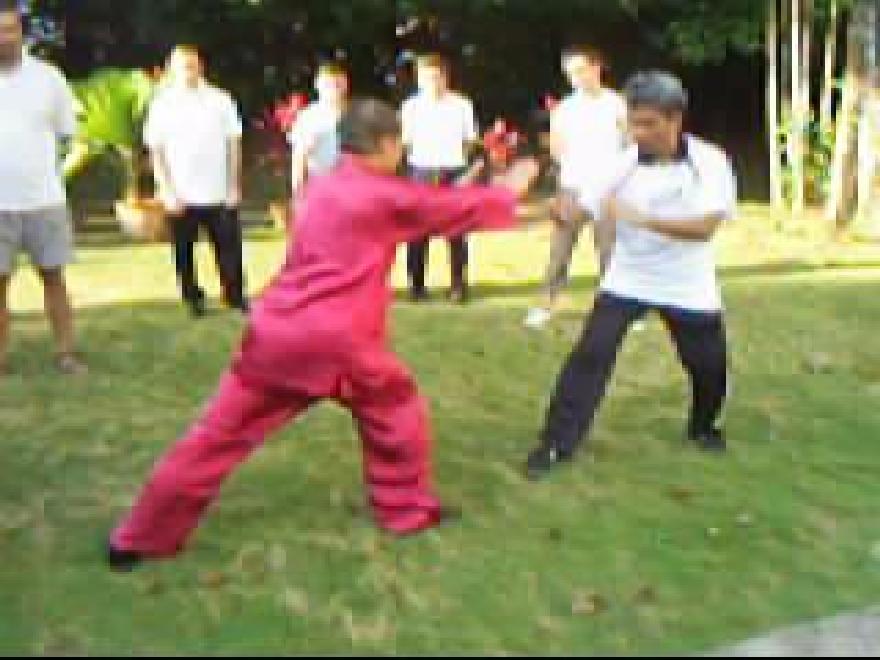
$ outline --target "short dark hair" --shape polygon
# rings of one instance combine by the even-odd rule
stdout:
[[[339,136],[341,149],[346,152],[362,155],[369,155],[377,152],[381,138],[399,136],[401,131],[400,121],[396,109],[384,101],[370,97],[354,98],[340,121],[339,130]]]
[[[427,53],[422,55],[417,58],[417,69],[430,68],[439,69],[449,74],[450,67],[448,59],[442,54],[434,52],[435,53]]]
[[[576,44],[565,47],[562,52],[562,59],[563,63],[567,63],[572,59],[576,57],[583,57],[593,63],[598,64],[604,68],[606,65],[606,60],[604,54],[598,47],[582,44]]]
[[[688,93],[679,77],[667,71],[659,70],[650,70],[634,73],[627,82],[624,89],[624,95],[630,107],[649,106],[662,110],[668,113],[675,112],[685,113],[689,104],[689,97]]]
[[[197,45],[190,43],[182,43],[175,45],[171,52],[171,56],[180,55],[189,55],[197,57],[200,61],[204,61],[204,56]]]
[[[324,75],[338,77],[348,77],[348,70],[340,62],[334,61],[326,61],[319,64],[316,72],[316,76],[322,76]]]

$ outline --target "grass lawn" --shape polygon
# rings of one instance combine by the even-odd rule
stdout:
[[[659,322],[629,338],[588,454],[543,485],[527,485],[519,475],[520,463],[533,444],[555,376],[580,328],[594,285],[592,256],[585,240],[565,311],[543,335],[521,328],[548,250],[547,227],[475,239],[477,299],[467,308],[399,303],[394,313],[396,348],[412,366],[432,403],[439,489],[467,513],[461,523],[401,542],[376,531],[363,513],[358,443],[347,415],[331,406],[320,407],[276,437],[232,478],[185,556],[124,578],[107,573],[98,554],[108,529],[127,507],[156,456],[183,431],[209,395],[242,329],[242,320],[225,311],[193,323],[177,303],[168,246],[83,246],[69,279],[79,308],[79,329],[92,374],[82,381],[56,378],[36,278],[24,268],[13,285],[13,375],[0,383],[0,654],[501,653],[699,653],[792,622],[876,603],[880,580],[880,249],[866,244],[825,245],[805,224],[776,232],[760,207],[746,207],[743,219],[719,240],[736,378],[727,421],[732,450],[728,457],[703,456],[681,446],[687,385]],[[277,234],[251,233],[245,251],[251,285],[261,286],[280,262],[283,246]],[[435,245],[434,280],[445,284],[445,247]],[[218,288],[204,250],[205,281]]]

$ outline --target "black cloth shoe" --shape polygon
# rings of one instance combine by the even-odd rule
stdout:
[[[135,570],[145,559],[143,555],[135,552],[118,550],[108,541],[106,547],[106,561],[111,570],[118,573],[129,573]]]
[[[723,453],[727,451],[727,445],[724,433],[719,429],[712,429],[705,432],[690,431],[687,438],[700,449],[704,451],[711,452]]]
[[[410,300],[415,303],[422,303],[430,301],[430,295],[426,288],[413,288],[410,292]]]
[[[227,304],[232,309],[237,310],[246,316],[250,311],[250,302],[245,298],[238,301],[232,301]]]
[[[204,298],[197,298],[187,301],[187,305],[189,308],[191,313],[194,318],[201,318],[207,315],[207,306]]]
[[[571,462],[572,458],[572,454],[550,447],[540,446],[531,453],[528,457],[525,470],[526,478],[530,481],[538,481],[544,477],[561,463]]]

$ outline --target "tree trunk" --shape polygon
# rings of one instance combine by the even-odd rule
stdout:
[[[801,0],[791,0],[791,44],[790,48],[791,66],[790,78],[791,86],[791,104],[792,110],[789,135],[790,150],[789,148],[792,188],[792,213],[802,213],[805,206],[804,154],[804,141],[805,119],[803,114],[802,71],[803,52],[801,47],[803,27],[803,18]]]
[[[779,23],[780,35],[780,76],[781,98],[781,118],[785,139],[784,157],[786,165],[790,168],[793,160],[791,135],[792,120],[791,75],[791,56],[790,39],[786,38],[791,22],[790,12],[791,6],[789,0],[780,0],[780,19]],[[788,190],[788,196],[792,195],[790,190]]]
[[[778,9],[776,0],[769,0],[767,13],[766,30],[767,85],[766,94],[768,149],[770,180],[770,198],[773,209],[779,210],[784,207],[781,155],[779,137],[779,64],[778,60],[779,36]]]
[[[801,75],[799,109],[801,132],[802,164],[804,197],[807,203],[816,199],[818,191],[813,189],[815,181],[808,181],[808,169],[812,153],[813,146],[811,142],[812,102],[811,66],[812,54],[812,32],[814,17],[814,0],[802,0],[801,31],[801,47],[800,70]]]
[[[843,88],[840,109],[838,114],[835,147],[832,167],[831,188],[825,211],[826,220],[839,230],[847,225],[855,214],[856,208],[857,135],[856,126],[860,101],[864,64],[864,50],[860,34],[861,12],[858,4],[851,13],[847,30],[847,44]]]
[[[820,125],[823,135],[830,129],[833,118],[833,107],[835,76],[836,68],[839,21],[839,0],[830,0],[830,13],[826,27],[824,47],[822,90],[820,104]]]
[[[858,111],[859,115],[858,130],[858,193],[857,214],[860,228],[876,236],[878,227],[875,226],[874,211],[876,204],[874,190],[877,168],[878,129],[877,84],[878,86],[877,34],[880,18],[877,6],[872,2],[860,7],[859,21],[861,25],[865,63],[864,70],[865,75],[862,86],[863,91]]]

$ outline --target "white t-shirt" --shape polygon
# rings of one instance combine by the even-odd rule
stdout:
[[[584,206],[598,217],[601,202],[613,195],[623,202],[656,219],[682,220],[720,214],[727,220],[735,216],[737,196],[735,177],[728,158],[720,149],[694,137],[686,136],[687,159],[668,163],[644,164],[639,162],[638,149],[634,146],[621,155],[597,194],[594,186],[584,187],[582,199]],[[690,241],[671,238],[620,219],[618,223],[615,248],[600,286],[600,291],[652,304],[694,311],[715,312],[723,308],[716,276],[714,251],[711,241]]]
[[[468,98],[453,92],[447,92],[438,99],[434,99],[423,93],[416,94],[405,101],[401,110],[401,117],[403,141],[409,148],[409,164],[414,167],[428,169],[457,169],[466,166],[465,144],[478,140],[477,122],[473,105]]]
[[[551,131],[561,142],[560,167],[560,184],[562,188],[577,189],[601,177],[609,162],[615,159],[625,147],[624,127],[628,110],[625,101],[614,91],[603,89],[595,96],[577,90],[563,100],[554,110],[551,116]]]
[[[295,149],[303,145],[309,154],[308,169],[309,174],[314,175],[326,173],[337,164],[340,154],[340,145],[338,133],[338,127],[341,116],[340,110],[327,103],[315,102],[303,109],[288,137],[288,141]]]
[[[66,198],[57,145],[59,138],[72,136],[76,133],[75,98],[63,75],[54,66],[25,54],[19,66],[9,70],[0,70],[0,211],[31,211],[66,204]]]
[[[242,122],[235,103],[230,94],[225,91],[207,84],[202,84],[194,89],[177,86],[170,86],[160,91],[151,104],[144,130],[145,143],[153,150],[162,150],[175,193],[183,204],[211,206],[226,203],[230,185],[229,158],[229,140],[242,136]],[[169,191],[160,191],[161,196],[167,195]]]

